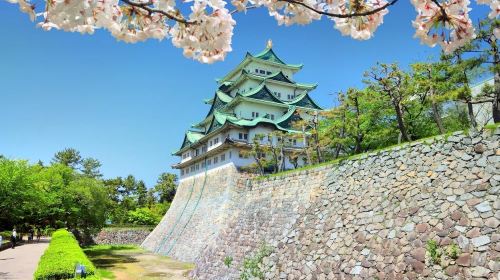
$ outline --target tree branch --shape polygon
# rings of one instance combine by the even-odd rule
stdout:
[[[432,0],[432,2],[433,2],[440,8],[443,18],[442,20],[444,24],[448,19],[449,19],[447,14],[444,8],[438,1],[439,0]]]
[[[162,10],[152,8],[152,7],[149,6],[153,4],[150,0],[150,2],[139,3],[129,0],[121,0],[121,1],[130,6],[137,8],[142,9],[148,12],[149,14],[150,15],[154,13],[158,13],[163,15],[170,19],[180,23],[189,24],[191,24],[195,22],[188,21],[182,17],[178,17],[177,15],[174,15]]]
[[[374,14],[379,12],[383,10],[392,5],[396,4],[399,0],[393,0],[382,6],[372,10],[364,12],[358,12],[347,14],[341,14],[331,13],[320,10],[319,10],[304,3],[300,1],[294,0],[279,0],[277,1],[285,2],[302,6],[314,12],[319,14],[324,15],[331,17],[342,18],[348,18],[365,16]]]
[[[319,10],[304,3],[298,0],[276,0],[280,1],[298,5],[310,10],[318,14],[325,15],[330,17],[343,18],[348,18],[366,16],[370,15],[375,14],[397,3],[400,0],[393,0],[382,6],[372,10],[363,12],[357,12],[346,14],[341,14],[331,13]],[[152,1],[139,3],[131,0],[119,0],[121,1],[129,6],[144,10],[150,14],[158,13],[163,15],[170,19],[180,23],[187,24],[192,24],[197,23],[193,21],[189,21],[184,18],[159,9],[155,9],[150,6],[154,3]],[[258,8],[254,5],[246,7],[248,9]],[[232,14],[238,12],[238,10],[234,10],[229,13]]]

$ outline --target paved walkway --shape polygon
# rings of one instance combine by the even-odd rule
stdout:
[[[28,280],[33,279],[33,275],[37,267],[39,259],[49,244],[49,239],[43,239],[38,243],[26,244],[19,246],[14,249],[10,249],[10,248],[0,252],[0,280]]]

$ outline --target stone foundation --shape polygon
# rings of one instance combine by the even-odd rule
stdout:
[[[142,246],[181,260],[194,261],[197,265],[191,276],[197,279],[238,279],[243,259],[254,253],[264,242],[272,248],[272,254],[264,260],[262,267],[267,279],[440,279],[448,278],[467,279],[498,279],[500,267],[500,221],[500,150],[499,146],[500,130],[472,135],[458,134],[412,143],[313,169],[261,180],[251,179],[230,167],[209,173],[204,184],[204,175],[182,182],[170,210]],[[429,240],[434,240],[441,255],[433,260],[427,247]],[[233,257],[233,261],[229,268],[222,263],[225,256]],[[191,186],[195,186],[190,197]]]
[[[103,228],[97,235],[92,237],[93,243],[97,244],[114,245],[123,245],[127,244],[138,245],[142,244],[142,243],[151,232],[151,229],[139,228]]]

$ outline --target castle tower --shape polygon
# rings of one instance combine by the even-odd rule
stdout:
[[[272,43],[269,39],[266,49],[255,55],[247,53],[243,60],[235,68],[222,78],[217,80],[218,85],[213,97],[204,101],[211,106],[206,117],[186,133],[180,149],[173,154],[181,158],[180,162],[172,167],[180,170],[180,179],[186,178],[227,164],[233,164],[239,168],[255,163],[253,158],[246,157],[241,151],[251,149],[254,136],[258,134],[267,134],[273,131],[278,130],[290,133],[299,133],[292,127],[293,122],[303,117],[300,112],[323,110],[310,98],[309,93],[318,85],[294,82],[293,75],[303,68],[303,64],[287,64],[276,55],[272,48]],[[293,166],[286,154],[294,150],[300,150],[303,144],[300,140],[294,140],[285,148],[285,168],[290,170]],[[299,165],[304,164],[300,160]]]

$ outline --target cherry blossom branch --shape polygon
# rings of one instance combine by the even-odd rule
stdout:
[[[150,15],[154,13],[158,13],[163,15],[170,19],[180,23],[187,24],[191,24],[196,22],[188,21],[182,17],[180,18],[165,11],[158,9],[151,8],[150,5],[153,5],[152,4],[151,0],[150,2],[139,3],[128,0],[121,0],[121,1],[130,6],[142,9],[148,12]]]
[[[277,1],[285,2],[302,6],[316,13],[327,16],[337,18],[348,18],[366,16],[370,15],[375,14],[385,9],[390,6],[394,5],[399,1],[397,0],[393,0],[382,6],[372,10],[364,12],[358,12],[347,14],[341,14],[331,13],[320,10],[319,10],[304,3],[296,0],[279,0]]]
[[[445,9],[444,8],[439,2],[438,0],[432,0],[432,2],[433,2],[438,6],[441,11],[442,17],[443,15],[442,21],[445,22],[449,19]]]

